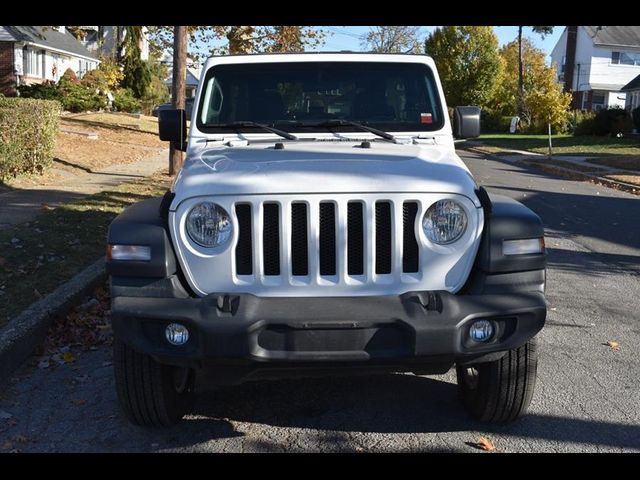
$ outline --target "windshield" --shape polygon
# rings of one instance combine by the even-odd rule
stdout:
[[[345,120],[359,123],[387,131],[432,131],[443,127],[443,115],[433,75],[429,67],[423,64],[370,62],[280,62],[249,64],[220,65],[210,69],[205,77],[196,121],[199,129],[205,132],[233,132],[239,129],[230,125],[235,122],[257,122],[288,131],[325,131],[329,128],[339,131],[358,131],[348,124],[326,124],[331,120]],[[240,130],[246,132],[261,132],[259,128],[244,125]]]

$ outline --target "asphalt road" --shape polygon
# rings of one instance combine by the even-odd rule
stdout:
[[[456,398],[455,375],[424,377],[405,375],[268,382],[244,385],[198,396],[195,412],[179,425],[165,430],[139,428],[128,424],[117,409],[112,377],[111,352],[107,347],[80,354],[76,363],[43,370],[25,365],[10,383],[0,384],[0,451],[166,451],[235,452],[274,451],[429,451],[478,452],[470,445],[482,436],[490,438],[499,452],[640,451],[640,236],[640,198],[603,187],[555,178],[461,151],[478,181],[489,189],[521,200],[543,218],[546,227],[549,262],[547,291],[550,308],[547,324],[539,336],[540,360],[537,386],[529,416],[509,426],[496,427],[475,423],[464,414]],[[611,339],[621,344],[617,351],[604,344]]]

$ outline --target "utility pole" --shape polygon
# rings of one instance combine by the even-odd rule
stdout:
[[[519,25],[518,36],[518,66],[519,70],[518,91],[518,102],[517,107],[518,111],[518,115],[522,120],[524,111],[524,91],[523,68],[523,54],[522,35],[522,31],[523,27]]]
[[[174,26],[173,65],[172,92],[172,108],[185,110],[185,91],[186,69],[187,45],[187,26]],[[178,148],[182,147],[171,141],[170,146],[169,174],[174,175],[179,171],[182,166],[183,160],[183,152]]]

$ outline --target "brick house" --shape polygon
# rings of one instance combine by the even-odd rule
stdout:
[[[46,80],[57,81],[69,67],[78,77],[82,77],[85,73],[97,67],[99,60],[71,34],[63,27],[49,27],[45,29],[41,26],[0,26],[0,93],[10,97],[16,95],[16,86],[23,84],[41,83]]]
[[[627,92],[622,91],[623,87],[640,73],[640,26],[567,26],[558,40],[551,54],[552,64],[554,64],[558,73],[558,82],[564,84],[564,90],[573,94],[572,108],[591,111],[615,107],[625,108]]]

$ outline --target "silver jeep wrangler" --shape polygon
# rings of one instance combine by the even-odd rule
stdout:
[[[535,383],[537,359],[535,338],[546,317],[544,231],[539,217],[518,202],[480,188],[454,150],[454,139],[479,136],[480,111],[475,107],[456,107],[452,129],[443,91],[433,59],[423,55],[313,53],[211,57],[206,63],[194,104],[188,135],[184,110],[164,110],[159,113],[160,136],[186,151],[186,162],[166,196],[134,204],[114,220],[109,229],[107,266],[111,281],[115,381],[121,406],[131,421],[143,425],[169,425],[183,418],[195,389],[250,380],[291,376],[389,372],[440,374],[456,367],[462,402],[472,416],[482,421],[509,422],[521,415],[530,403]]]

